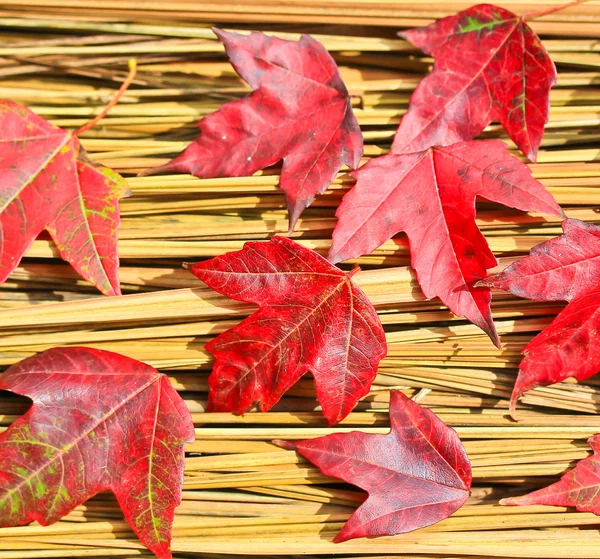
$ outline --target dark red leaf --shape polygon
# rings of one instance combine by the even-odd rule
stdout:
[[[0,282],[4,281],[19,263],[28,248],[42,231],[48,230],[62,258],[71,264],[78,273],[107,295],[120,295],[118,274],[117,229],[120,223],[118,199],[129,194],[126,182],[116,172],[91,162],[74,134],[54,126],[25,107],[10,101],[1,101],[0,109]]]
[[[511,409],[513,416],[517,401],[523,393],[537,386],[557,383],[569,377],[585,380],[600,371],[600,345],[598,337],[600,330],[600,227],[569,218],[563,222],[564,234],[534,247],[528,256],[515,263],[499,274],[486,278],[480,284],[505,290],[521,297],[541,301],[568,301],[568,305],[551,324],[530,342],[523,350],[524,356],[511,398]]]
[[[200,135],[182,154],[167,164],[153,171],[175,171],[189,173],[201,178],[251,175],[259,170],[283,160],[280,185],[286,197],[291,231],[302,212],[313,200],[315,195],[325,191],[343,164],[356,169],[363,151],[362,134],[352,110],[350,97],[333,59],[323,46],[308,35],[303,35],[299,42],[287,41],[256,32],[246,35],[215,29],[236,71],[255,91],[243,99],[224,104],[219,110],[199,121]]]
[[[462,443],[454,430],[446,425],[428,409],[422,407],[397,391],[392,391],[390,403],[390,434],[384,435],[357,432],[330,435],[310,440],[296,441],[275,441],[282,447],[294,449],[317,466],[324,474],[338,478],[362,488],[369,493],[369,497],[355,512],[334,539],[337,543],[359,537],[371,537],[409,532],[438,522],[448,517],[461,507],[468,498],[471,484],[471,467]]]
[[[330,424],[340,421],[352,410],[358,400],[368,393],[379,363],[386,353],[385,335],[375,309],[364,294],[351,280],[349,276],[316,253],[287,238],[275,236],[268,242],[248,242],[243,249],[192,266],[191,271],[213,289],[231,298],[259,305],[260,309],[242,322],[211,341],[205,348],[217,358],[213,371],[209,378],[209,410],[214,411],[231,411],[240,415],[256,405],[263,411],[267,411],[278,402],[282,395],[309,370],[314,376],[318,399]]]
[[[444,18],[425,28],[411,30],[400,34],[426,53],[435,57],[434,69],[419,85],[411,98],[408,111],[401,121],[392,149],[394,153],[419,151],[433,145],[447,145],[474,138],[492,121],[499,120],[510,137],[530,160],[535,161],[549,113],[549,91],[556,82],[556,68],[537,36],[522,18],[504,9],[488,4],[479,4],[453,16]]]
[[[51,349],[14,365],[0,376],[0,388],[33,399],[33,407],[0,435],[0,527],[19,526],[35,520],[44,525],[53,523],[99,492],[110,489],[115,494],[128,522],[144,544],[161,559],[171,558],[170,545],[174,510],[180,504],[184,469],[184,443],[194,441],[193,423],[184,402],[170,384],[168,378],[147,365],[115,353],[80,347]]]
[[[539,181],[533,178],[528,167],[509,154],[501,140],[465,142],[410,154],[388,155],[374,159],[353,173],[358,182],[345,196],[337,211],[338,222],[334,231],[329,258],[334,263],[367,254],[401,231],[406,232],[410,243],[412,264],[423,292],[427,298],[439,297],[454,314],[465,317],[488,333],[495,344],[500,345],[490,311],[491,294],[487,288],[474,288],[473,283],[487,275],[487,269],[496,266],[496,260],[475,223],[475,200],[478,196],[522,210],[535,210],[554,215],[562,215],[561,209]]]
[[[591,512],[600,516],[600,461],[599,457],[600,447],[600,434],[589,438],[588,443],[594,451],[593,455],[579,461],[574,469],[568,472],[557,482],[546,487],[520,497],[503,499],[499,502],[504,505],[543,505],[576,507],[578,511]]]

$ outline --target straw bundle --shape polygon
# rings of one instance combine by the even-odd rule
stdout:
[[[207,378],[212,362],[203,345],[253,311],[250,306],[224,298],[204,286],[180,265],[241,248],[244,242],[288,231],[284,200],[277,188],[278,170],[261,171],[252,177],[201,180],[187,175],[136,177],[136,173],[167,162],[194,138],[196,121],[249,90],[234,73],[209,26],[216,23],[235,30],[265,30],[287,39],[309,31],[333,53],[351,95],[366,141],[364,161],[386,152],[413,90],[433,61],[394,35],[398,27],[423,25],[469,6],[469,2],[308,0],[215,2],[102,0],[12,0],[0,2],[0,96],[18,101],[62,127],[77,128],[99,113],[127,74],[127,58],[138,57],[138,72],[132,86],[104,120],[80,139],[92,157],[126,175],[133,195],[121,203],[123,223],[119,232],[123,297],[104,298],[59,259],[50,241],[37,240],[20,266],[0,288],[0,368],[54,346],[82,345],[114,351],[146,362],[166,372],[192,412],[198,440],[188,446],[183,505],[177,510],[173,546],[176,557],[198,557],[296,555],[354,557],[491,557],[600,558],[600,518],[561,507],[497,507],[498,499],[550,483],[590,452],[585,439],[600,431],[600,385],[597,379],[538,388],[524,395],[520,423],[507,417],[508,401],[524,345],[557,315],[562,305],[521,300],[495,292],[493,310],[504,347],[498,351],[478,328],[450,314],[438,301],[425,301],[409,266],[408,244],[402,235],[356,261],[363,271],[354,277],[376,306],[386,330],[389,349],[371,391],[339,426],[328,428],[318,408],[311,379],[301,380],[269,414],[206,414]],[[294,453],[271,445],[273,439],[299,439],[352,430],[379,433],[388,431],[389,390],[397,388],[433,410],[460,434],[473,465],[475,486],[468,504],[447,520],[418,532],[390,538],[362,539],[334,545],[331,540],[365,495],[325,475]],[[550,120],[534,172],[570,216],[600,224],[600,92],[600,1],[593,0],[532,22],[559,68],[559,81],[551,96]],[[30,526],[0,530],[0,559],[80,557],[151,557],[129,530],[114,499],[102,493],[51,527]],[[481,203],[476,219],[503,267],[561,231],[558,219]],[[300,220],[293,237],[306,246],[326,253],[335,223],[334,210],[353,181],[341,172],[325,195],[318,197]],[[26,400],[0,393],[0,431],[28,409]],[[561,3],[508,0],[499,4],[520,14]],[[482,136],[503,138],[517,157],[517,150],[494,123]]]

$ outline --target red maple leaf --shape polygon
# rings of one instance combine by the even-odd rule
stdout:
[[[106,295],[119,295],[117,232],[120,221],[118,199],[130,194],[123,178],[111,169],[92,163],[76,136],[95,125],[119,99],[133,80],[135,73],[135,62],[131,61],[129,75],[113,99],[96,118],[74,133],[55,126],[23,106],[10,101],[0,101],[0,283],[6,280],[38,235],[45,230],[49,232],[62,258],[71,264],[76,271]]]
[[[434,69],[419,85],[411,98],[408,111],[402,119],[391,149],[395,153],[419,151],[433,145],[447,145],[474,138],[492,121],[499,120],[510,137],[530,160],[535,161],[548,117],[549,107],[549,91],[556,82],[556,69],[540,40],[522,17],[491,4],[479,4],[453,16],[444,18],[426,27],[399,33],[426,53],[435,57]],[[528,14],[532,17],[540,14]]]
[[[573,219],[563,221],[564,234],[534,247],[528,256],[514,263],[501,273],[487,278],[479,283],[483,285],[508,291],[518,296],[539,301],[565,301],[569,303],[553,322],[529,343],[523,350],[524,356],[511,398],[511,412],[514,416],[516,403],[523,393],[537,386],[557,383],[569,377],[585,380],[600,371],[600,346],[598,337],[600,321],[600,227]]]
[[[302,212],[313,200],[315,195],[326,190],[343,164],[356,169],[363,151],[362,134],[352,110],[350,97],[333,59],[323,46],[307,34],[298,42],[283,40],[256,32],[245,35],[213,29],[223,43],[235,70],[255,91],[245,98],[224,104],[218,111],[202,119],[198,124],[200,135],[183,153],[167,164],[146,173],[173,171],[189,173],[201,178],[251,175],[259,170],[283,160],[280,185],[286,197],[291,231]]]
[[[45,526],[53,523],[99,492],[109,490],[115,494],[128,522],[143,543],[161,559],[170,558],[171,531],[175,508],[180,504],[184,469],[184,443],[194,441],[193,423],[184,402],[171,386],[167,377],[144,363],[110,352],[80,347],[50,349],[10,367],[0,378],[0,388],[33,399],[32,408],[0,435],[0,527],[24,525],[34,520]]]
[[[411,400],[398,391],[391,391],[390,396],[390,433],[385,435],[356,432],[330,435],[310,440],[296,441],[273,441],[280,446],[297,451],[317,466],[324,474],[338,478],[362,488],[369,493],[368,498],[355,512],[334,539],[336,543],[359,537],[371,537],[409,532],[438,522],[448,517],[461,507],[468,498],[472,479],[470,463],[457,433],[441,421],[434,413]]]
[[[600,447],[600,433],[587,440],[593,450],[594,454],[578,462],[574,469],[564,474],[558,482],[520,497],[501,499],[500,504],[507,505],[540,505],[576,507],[577,511],[590,512],[600,516],[600,461],[599,457]]]
[[[192,265],[191,271],[213,289],[231,298],[259,305],[259,310],[206,345],[206,349],[216,357],[216,363],[209,379],[209,410],[242,414],[257,404],[261,411],[267,411],[277,403],[283,394],[309,370],[314,376],[318,399],[329,424],[339,422],[350,412],[360,398],[368,393],[377,372],[378,363],[386,354],[385,335],[375,309],[361,290],[351,281],[350,276],[328,262],[318,254],[287,238],[275,236],[268,242],[247,242],[242,250]]]
[[[492,318],[490,307],[491,294],[488,288],[475,288],[473,284],[487,275],[487,270],[498,264],[475,222],[475,200],[478,196],[522,210],[534,210],[561,216],[562,211],[540,182],[533,178],[529,168],[507,152],[501,140],[463,142],[445,147],[437,147],[410,154],[391,154],[374,159],[353,173],[358,182],[345,196],[336,213],[338,218],[328,259],[334,263],[367,254],[401,231],[406,232],[410,243],[412,265],[424,294],[427,298],[439,297],[454,314],[465,317],[488,333],[493,342],[499,346],[499,341]]]

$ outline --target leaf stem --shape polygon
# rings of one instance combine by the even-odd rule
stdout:
[[[532,19],[548,15],[562,10],[582,3],[589,0],[573,0],[573,1],[557,6],[543,10],[531,12],[525,14],[521,16],[521,20]]]
[[[137,70],[137,63],[136,59],[130,59],[128,62],[129,73],[125,80],[122,84],[120,88],[111,100],[98,115],[73,133],[78,136],[94,127],[98,122],[104,118],[107,114],[119,101],[134,80]]]
[[[353,268],[348,272],[347,271],[347,276],[348,278],[352,278],[355,274],[361,271],[361,269],[359,265],[357,264],[355,264]]]

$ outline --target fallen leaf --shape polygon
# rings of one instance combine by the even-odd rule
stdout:
[[[578,462],[574,469],[565,473],[559,481],[548,486],[521,497],[507,498],[501,500],[499,504],[508,505],[540,505],[576,507],[579,512],[591,512],[600,516],[600,461],[598,453],[600,452],[600,435],[596,434],[587,441],[593,450],[594,454]]]
[[[433,145],[447,145],[474,138],[491,122],[499,120],[510,137],[531,161],[535,161],[549,113],[549,92],[557,77],[555,66],[538,37],[522,18],[502,8],[488,4],[479,4],[452,16],[441,19],[427,27],[399,33],[427,54],[435,57],[433,71],[421,81],[411,98],[408,111],[403,118],[393,143],[392,153],[420,151]]]
[[[521,210],[534,210],[554,215],[562,215],[562,211],[540,182],[533,178],[528,167],[510,154],[500,140],[464,142],[445,147],[438,147],[411,154],[392,154],[374,159],[353,173],[358,182],[345,196],[336,213],[338,222],[335,228],[329,258],[334,263],[367,254],[401,231],[406,232],[410,243],[411,261],[422,290],[427,298],[439,297],[454,314],[465,317],[485,331],[496,345],[500,344],[490,311],[491,292],[486,288],[475,288],[473,284],[487,275],[487,270],[498,264],[475,222],[475,201],[477,196]]]
[[[201,178],[245,176],[284,160],[279,184],[286,197],[291,231],[302,212],[313,200],[316,194],[326,190],[343,164],[356,169],[363,151],[362,134],[352,110],[350,97],[332,57],[321,44],[304,34],[298,42],[283,40],[256,32],[246,35],[215,29],[236,71],[255,91],[245,98],[224,104],[218,111],[203,118],[198,124],[200,136],[172,161],[145,174],[164,171],[189,173]]]
[[[310,440],[294,441],[273,441],[280,446],[296,450],[315,465],[326,475],[338,478],[368,491],[369,497],[355,512],[334,539],[336,543],[355,538],[391,535],[409,532],[438,522],[448,517],[461,507],[469,496],[472,477],[470,464],[463,446],[456,432],[445,424],[431,411],[412,401],[399,391],[391,391],[390,396],[390,433],[385,435],[356,432],[330,435]]]
[[[524,355],[511,398],[511,414],[515,414],[516,403],[522,394],[536,386],[554,384],[572,376],[583,381],[600,371],[600,227],[573,219],[563,221],[564,234],[534,247],[528,256],[514,263],[501,273],[487,278],[479,283],[486,286],[508,291],[518,296],[538,301],[565,301],[569,303],[556,319],[527,345],[523,351]]]
[[[93,163],[82,148],[75,134],[54,126],[22,105],[9,101],[0,101],[0,282],[5,281],[38,235],[45,230],[49,232],[62,258],[71,264],[76,271],[106,295],[120,295],[118,274],[117,229],[120,223],[118,199],[129,194],[123,178],[110,169]]]
[[[161,559],[170,558],[171,531],[175,508],[180,504],[184,469],[184,443],[194,441],[193,423],[184,402],[171,386],[167,377],[144,363],[110,352],[80,347],[51,349],[27,359],[11,367],[0,376],[0,388],[33,399],[32,408],[0,435],[0,527],[19,526],[36,520],[43,525],[52,524],[99,492],[109,490],[115,494],[128,522],[143,543]]]
[[[378,363],[386,354],[385,335],[375,309],[364,294],[351,280],[350,276],[328,262],[318,254],[287,238],[275,236],[269,242],[247,242],[242,250],[192,265],[191,270],[198,278],[217,291],[231,298],[259,305],[259,310],[206,345],[206,349],[215,356],[216,362],[209,379],[209,410],[242,414],[257,404],[261,411],[267,411],[277,403],[283,394],[309,370],[314,376],[318,400],[330,425],[339,422],[352,410],[358,400],[368,393],[377,372]]]

